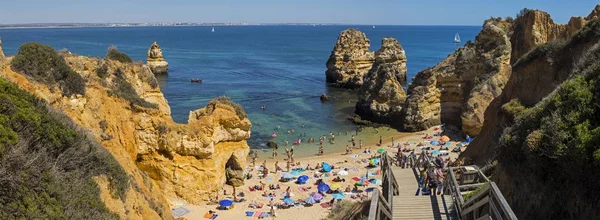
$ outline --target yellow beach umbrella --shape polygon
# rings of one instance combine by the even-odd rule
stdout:
[[[338,189],[342,186],[338,183],[335,183],[331,184],[331,189]]]
[[[443,142],[447,142],[450,141],[450,138],[447,136],[442,136],[441,139]]]

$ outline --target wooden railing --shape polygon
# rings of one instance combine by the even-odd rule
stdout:
[[[463,184],[459,184],[455,175],[455,170],[465,168],[463,167],[456,168],[450,166],[447,177],[444,184],[445,194],[447,195],[451,195],[453,200],[455,209],[462,220],[476,220],[483,219],[506,220],[517,220],[517,218],[500,191],[494,182],[490,181],[479,169],[477,166],[473,166],[478,171],[472,180],[476,183]],[[478,191],[465,202],[463,196],[463,191],[471,191],[476,190]]]
[[[376,188],[373,192],[370,205],[369,215],[368,220],[392,219],[392,212],[393,196],[398,195],[399,193],[398,188],[398,184],[391,169],[392,164],[391,159],[385,151],[381,156],[380,162],[380,166],[382,173],[382,192]]]

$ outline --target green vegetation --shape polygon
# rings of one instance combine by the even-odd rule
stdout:
[[[502,111],[510,116],[510,117],[515,118],[521,115],[526,109],[519,101],[517,98],[513,99],[509,102],[503,105],[502,106]]]
[[[588,22],[587,22],[585,26],[580,30],[571,38],[571,42],[575,43],[588,41],[592,38],[600,36],[600,19],[594,19]]]
[[[62,56],[59,55],[52,47],[37,43],[27,43],[20,46],[18,54],[15,56],[11,62],[11,66],[14,70],[30,76],[50,86],[58,83],[62,91],[65,96],[70,96],[74,94],[85,94],[85,82],[83,78],[69,67]]]
[[[532,11],[534,11],[534,10],[526,8],[523,8],[523,9],[519,11],[520,12],[516,15],[516,19],[520,18],[524,16],[528,13]]]
[[[91,177],[105,174],[110,182],[109,186],[114,197],[123,199],[129,184],[129,178],[113,157],[101,146],[86,135],[84,131],[78,128],[64,115],[48,107],[44,102],[3,79],[0,80],[0,148],[0,219],[118,219],[117,215],[109,211],[99,197],[100,190]]]
[[[104,64],[99,65],[97,69],[96,68],[96,73],[99,78],[104,79],[108,76],[108,65],[107,67],[106,63],[102,63]]]
[[[108,93],[112,96],[115,96],[129,101],[131,105],[134,105],[146,108],[153,108],[155,109],[159,107],[156,104],[148,102],[140,97],[139,96],[136,91],[131,85],[125,78],[124,74],[121,69],[117,69],[115,73],[114,72],[115,77],[113,80],[113,85],[111,91]]]
[[[247,115],[244,109],[238,104],[231,101],[228,97],[224,96],[220,96],[215,98],[209,102],[206,108],[206,112],[209,113],[213,111],[216,107],[217,104],[221,104],[233,107],[236,113],[236,114],[240,119],[247,118]]]
[[[542,57],[546,57],[548,59],[552,62],[554,59],[553,60],[553,55],[558,51],[565,47],[567,44],[567,40],[558,39],[553,41],[552,41],[542,45],[538,46],[534,49],[523,55],[515,64],[516,67],[516,65],[526,63],[538,58]]]
[[[556,91],[541,101],[535,106],[525,110],[518,114],[514,125],[506,130],[500,142],[498,159],[505,173],[510,173],[513,177],[501,177],[512,179],[512,184],[519,187],[515,189],[517,194],[527,191],[527,195],[513,195],[518,198],[513,202],[519,202],[543,197],[544,202],[542,206],[530,204],[522,210],[520,218],[528,219],[532,218],[551,219],[588,219],[592,216],[598,216],[600,212],[597,208],[600,204],[599,198],[600,190],[594,183],[600,182],[600,176],[594,174],[600,172],[600,99],[600,65],[596,65],[588,72],[575,76],[558,87]]]
[[[133,61],[127,54],[119,52],[116,46],[110,46],[108,49],[106,56],[106,60],[107,59],[118,61],[124,63],[132,63]]]
[[[330,220],[357,220],[368,219],[368,217],[371,200],[367,200],[360,202],[355,202],[347,200],[341,200],[336,203],[330,211],[328,215],[325,219]]]
[[[483,184],[476,189],[467,193],[463,195],[463,201],[467,202],[470,199],[482,190],[483,190],[483,188],[490,184],[487,182]]]

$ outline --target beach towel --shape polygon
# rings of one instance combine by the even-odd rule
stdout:
[[[307,192],[307,190],[302,187],[299,187],[299,191],[303,192]]]
[[[330,208],[333,206],[331,204],[327,203],[321,203],[320,206],[324,208]]]
[[[182,206],[172,210],[172,214],[177,218],[182,217],[187,214],[191,212],[191,211]]]
[[[361,157],[357,154],[350,156],[352,158],[357,158]]]
[[[204,218],[211,219],[212,218],[214,214],[209,213],[205,213],[207,214],[204,214]]]
[[[260,217],[261,216],[263,212],[262,211],[258,211],[254,213],[254,217]]]
[[[264,212],[258,217],[261,218],[267,218],[269,214],[268,212]]]
[[[353,177],[352,180],[356,181],[360,181],[360,178],[356,177]]]
[[[349,170],[357,172],[359,171],[358,168],[352,167],[353,168],[349,168]]]
[[[213,218],[209,218],[213,220],[217,218],[218,216],[218,214],[215,214],[211,217]]]
[[[255,213],[251,211],[247,211],[245,212],[247,217],[252,217],[254,214]]]

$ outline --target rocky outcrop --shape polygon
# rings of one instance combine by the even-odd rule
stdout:
[[[355,112],[364,119],[370,120],[375,122],[389,124],[397,127],[401,125],[402,110],[402,107],[406,99],[406,95],[403,87],[406,83],[406,57],[405,52],[400,44],[396,39],[390,38],[384,38],[382,41],[382,48],[375,53],[376,56],[375,61],[371,69],[364,78],[364,82],[358,91],[359,99],[357,103]]]
[[[320,95],[320,100],[321,102],[325,102],[329,101],[329,97],[324,93],[322,93],[321,97]]]
[[[5,56],[2,49],[2,42],[0,38],[0,61],[4,59],[5,57]]]
[[[329,59],[326,64],[327,68],[326,75],[326,81],[336,86],[351,89],[358,89],[363,83],[363,77],[372,67],[374,60],[374,53],[369,50],[370,42],[364,33],[352,28],[341,32],[334,47]]]
[[[435,125],[442,123],[455,126],[472,135],[477,135],[483,122],[483,113],[491,100],[499,95],[510,74],[510,51],[511,45],[505,30],[510,30],[510,23],[500,20],[492,22],[486,22],[482,30],[476,38],[475,43],[468,43],[434,67],[425,70],[417,74],[408,90],[408,96],[405,108],[404,128],[408,130],[423,130]]]
[[[164,74],[168,73],[168,64],[163,57],[161,48],[160,47],[155,41],[150,47],[147,54],[147,64],[151,71],[155,74]]]
[[[167,202],[179,199],[198,204],[222,188],[226,181],[226,168],[238,171],[245,166],[249,148],[245,140],[250,136],[251,124],[240,106],[224,98],[218,98],[210,102],[206,107],[190,113],[189,124],[176,124],[170,116],[170,108],[159,88],[153,73],[147,66],[135,63],[129,64],[102,59],[71,55],[65,55],[66,60],[73,70],[80,74],[86,81],[86,95],[65,96],[58,90],[49,88],[45,85],[13,71],[7,65],[0,71],[0,75],[39,97],[66,114],[76,123],[90,130],[96,138],[117,160],[131,178],[132,188],[128,190],[127,198],[123,200],[113,199],[105,186],[108,182],[99,177],[97,181],[103,194],[102,198],[109,209],[125,219],[150,219],[171,218],[168,210],[159,210],[155,207],[168,207]],[[126,82],[131,85],[141,100],[151,104],[142,106],[137,102],[120,98],[114,84],[122,81],[118,80],[118,75],[122,76]]]

